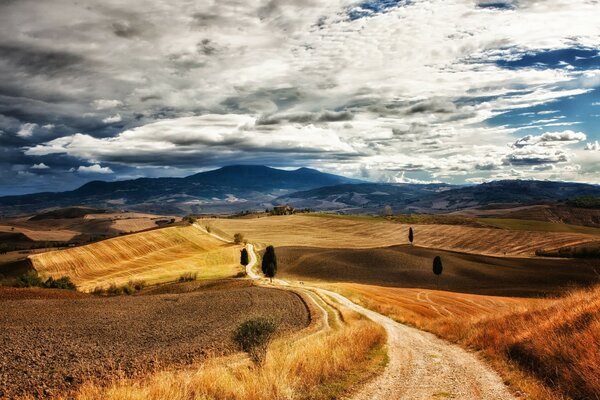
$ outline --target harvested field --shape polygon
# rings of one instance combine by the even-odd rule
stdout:
[[[129,280],[145,280],[148,284],[175,280],[184,273],[195,273],[199,279],[208,279],[233,276],[242,271],[239,262],[239,246],[224,243],[192,226],[163,228],[110,239],[83,246],[33,255],[30,258],[34,267],[40,274],[54,277],[69,276],[81,290],[88,291],[98,287],[105,287],[113,283],[120,285],[126,284]]]
[[[181,217],[166,216],[129,212],[115,212],[107,210],[99,210],[81,207],[70,207],[30,216],[0,219],[0,232],[21,232],[33,241],[63,242],[74,241],[79,243],[106,237],[112,237],[124,233],[135,232],[158,227],[171,221],[180,221]]]
[[[396,223],[377,218],[293,215],[247,219],[206,219],[198,222],[231,236],[238,231],[252,242],[280,246],[307,246],[331,248],[364,248],[388,246],[408,243],[408,233],[409,225]],[[419,246],[471,253],[491,255],[526,256],[534,256],[536,250],[541,248],[548,249],[574,245],[598,240],[598,234],[589,234],[561,232],[547,232],[483,228],[455,225],[425,224],[427,225],[412,225],[415,233],[415,244]],[[600,233],[598,229],[585,228]]]
[[[3,350],[0,355],[0,398],[12,398],[27,394],[36,396],[53,395],[76,389],[83,382],[90,379],[106,383],[112,378],[140,376],[155,369],[187,365],[213,355],[224,355],[237,351],[231,339],[233,330],[242,321],[254,315],[269,315],[279,320],[281,333],[302,329],[308,325],[310,316],[303,300],[293,292],[276,289],[251,286],[248,281],[239,281],[238,286],[220,290],[201,291],[179,294],[124,296],[109,298],[90,297],[77,299],[12,300],[0,297],[0,341]]]
[[[301,247],[277,247],[280,276],[298,280],[316,280],[330,282],[348,282],[391,287],[437,289],[456,292],[502,296],[514,296],[531,297],[557,294],[578,286],[587,286],[600,281],[600,277],[593,268],[598,264],[593,260],[577,260],[530,258],[505,258],[441,251],[407,245],[367,249],[332,249]],[[438,278],[432,272],[432,260],[437,255],[441,256],[443,264],[443,274]]]

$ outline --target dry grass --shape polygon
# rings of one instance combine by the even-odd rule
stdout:
[[[423,329],[427,329],[435,322],[447,319],[463,320],[473,318],[479,318],[542,303],[546,300],[522,298],[479,295],[423,289],[387,287],[350,283],[338,283],[324,286],[339,292],[354,302],[388,316],[399,322],[407,324]]]
[[[250,219],[206,219],[200,223],[215,228],[231,236],[240,231],[250,242],[283,246],[300,246],[358,248],[380,247],[401,244],[408,244],[408,231],[409,225],[391,222],[383,219],[367,218],[347,218],[322,216],[295,215],[269,217]],[[422,225],[412,225],[415,232],[415,244],[419,246],[487,255],[508,255],[533,256],[538,248],[548,249],[579,244],[597,240],[597,235],[573,233],[541,232],[485,228],[454,225],[426,224]]]
[[[40,274],[56,277],[67,275],[81,290],[88,291],[98,287],[106,287],[113,283],[118,286],[126,284],[129,280],[144,280],[150,284],[175,280],[184,273],[195,273],[199,279],[206,279],[233,276],[242,270],[239,264],[239,247],[224,243],[191,226],[159,229],[110,239],[84,246],[34,255],[30,257],[34,267]]]
[[[479,350],[513,388],[533,399],[600,399],[600,288],[580,290],[558,299],[521,299],[439,292],[416,289],[386,288],[374,286],[350,284],[334,284],[334,288],[360,303],[397,320],[423,329],[468,348]]]
[[[121,380],[104,387],[92,384],[84,385],[75,397],[79,400],[105,399],[150,400],[168,399],[173,400],[206,399],[243,400],[286,399],[328,399],[337,398],[349,388],[381,367],[386,360],[382,349],[385,341],[385,331],[378,325],[365,319],[347,318],[347,325],[337,330],[325,330],[298,340],[278,339],[270,346],[264,363],[259,366],[247,362],[229,363],[227,359],[214,359],[194,370],[166,371],[151,375],[144,380]]]

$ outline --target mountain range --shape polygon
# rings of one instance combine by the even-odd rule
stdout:
[[[138,211],[182,215],[190,213],[231,213],[247,210],[262,210],[280,204],[289,204],[297,208],[352,213],[367,213],[380,212],[382,208],[389,205],[395,212],[446,212],[474,208],[551,202],[584,196],[600,196],[600,186],[577,183],[524,180],[502,180],[478,185],[462,186],[443,184],[404,184],[372,183],[321,172],[315,169],[301,168],[294,170],[284,170],[255,165],[234,165],[181,178],[145,178],[112,182],[92,181],[72,191],[38,193],[25,195],[0,197],[0,214],[5,215],[32,213],[47,209],[77,205],[125,209]]]

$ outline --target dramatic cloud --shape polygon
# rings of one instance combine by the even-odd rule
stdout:
[[[546,145],[550,146],[560,144],[571,143],[575,143],[586,140],[586,136],[584,133],[567,130],[568,131],[547,133],[537,136],[529,135],[519,139],[513,144],[513,147],[520,148],[527,146],[536,145],[538,144],[543,146]]]
[[[49,169],[50,167],[43,163],[39,163],[37,164],[33,164],[35,165],[31,166],[31,169],[39,169],[37,170]]]
[[[235,162],[257,163],[278,166],[311,166],[358,177],[368,172],[369,179],[393,181],[443,181],[458,183],[513,177],[579,180],[600,183],[600,152],[583,150],[583,140],[592,151],[599,137],[600,59],[600,4],[597,0],[495,1],[450,0],[390,1],[248,1],[227,0],[196,3],[158,0],[118,2],[50,0],[0,1],[0,193],[13,191],[14,186],[63,189],[76,187],[84,178],[67,171],[89,164],[114,171],[108,178],[188,173]],[[29,166],[43,163],[51,166],[44,181]]]
[[[38,126],[37,124],[33,123],[24,123],[26,124],[22,124],[18,132],[17,133],[18,136],[25,138],[32,136],[33,132]]]
[[[122,118],[120,114],[115,114],[117,115],[110,116],[103,119],[102,122],[108,124],[120,122],[122,121]]]
[[[114,172],[108,167],[102,167],[102,166],[98,164],[94,164],[90,166],[79,166],[76,171],[80,173],[91,174],[111,174]]]

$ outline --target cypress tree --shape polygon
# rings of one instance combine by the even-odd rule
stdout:
[[[246,266],[249,264],[249,257],[248,252],[246,248],[244,248],[241,250],[240,263],[241,265]]]
[[[436,256],[433,261],[433,273],[438,276],[442,274],[443,268],[442,261],[440,256]]]
[[[277,269],[277,261],[275,251],[273,246],[269,245],[266,249],[262,260],[261,269],[264,275],[272,279],[276,275]]]

